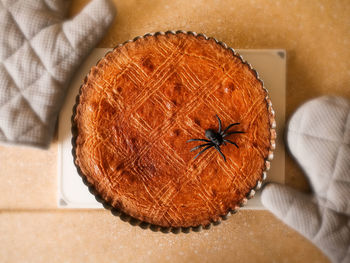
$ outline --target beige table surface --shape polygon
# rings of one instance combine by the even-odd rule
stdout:
[[[13,146],[0,146],[0,262],[205,262],[328,262],[321,252],[304,238],[279,221],[267,211],[241,211],[219,226],[199,233],[183,234],[178,235],[157,233],[131,226],[112,216],[107,211],[91,210],[56,210],[57,166],[57,139],[54,139],[49,151]],[[205,33],[223,41],[235,48],[283,48],[287,50],[287,118],[302,103],[311,98],[324,94],[338,94],[350,98],[350,1],[249,1],[149,0],[145,1],[127,0],[114,0],[118,14],[111,28],[98,47],[112,47],[126,40],[148,32],[182,29]],[[307,192],[308,188],[307,181],[298,167],[287,157],[286,168],[286,183]],[[70,14],[74,16],[88,1],[74,0]]]

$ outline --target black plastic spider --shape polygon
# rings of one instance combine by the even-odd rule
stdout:
[[[226,133],[230,128],[236,125],[238,125],[241,123],[233,123],[228,126],[222,131],[221,130],[222,126],[220,118],[219,118],[217,114],[216,116],[218,120],[219,126],[218,133],[211,129],[207,129],[205,132],[205,136],[209,139],[191,139],[186,142],[190,142],[195,141],[202,141],[207,143],[203,144],[202,144],[195,147],[190,150],[190,152],[191,152],[200,148],[205,147],[205,148],[198,153],[194,158],[195,159],[201,154],[208,149],[212,147],[214,147],[220,154],[224,159],[225,163],[226,162],[226,158],[224,154],[222,152],[220,148],[222,144],[226,145],[226,142],[235,145],[238,149],[239,147],[236,143],[231,141],[232,140],[225,139],[225,137],[231,135],[231,134],[244,133],[243,131],[233,131]]]

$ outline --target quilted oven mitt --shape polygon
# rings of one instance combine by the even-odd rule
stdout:
[[[290,151],[302,167],[310,181],[314,194],[308,195],[297,191],[285,186],[274,184],[267,184],[262,193],[262,203],[280,219],[306,237],[318,247],[334,262],[350,262],[350,130],[350,103],[343,98],[327,96],[312,100],[301,106],[290,120],[287,133],[287,139]]]
[[[58,113],[63,101],[67,85],[74,71],[94,45],[101,39],[114,17],[114,9],[108,0],[93,0],[76,16],[69,21],[65,16],[71,1],[65,0],[0,0],[0,140],[6,143],[23,144],[44,148],[48,147],[52,137]]]

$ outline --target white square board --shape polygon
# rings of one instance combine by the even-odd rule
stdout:
[[[83,183],[81,178],[78,174],[73,162],[71,139],[71,119],[73,106],[80,87],[84,78],[92,66],[110,50],[109,48],[96,48],[92,52],[79,68],[71,82],[65,102],[59,116],[58,135],[58,207],[65,208],[102,208],[102,205],[96,201],[94,197],[88,190],[87,186]],[[267,181],[284,183],[285,175],[285,152],[282,133],[284,128],[285,122],[286,78],[286,55],[285,50],[243,50],[235,50],[258,71],[260,77],[264,82],[265,86],[268,90],[276,113],[277,133],[276,149],[274,153],[274,159],[271,164],[271,168],[268,174]],[[260,192],[258,192],[253,199],[249,200],[247,204],[243,209],[264,209],[260,200]]]

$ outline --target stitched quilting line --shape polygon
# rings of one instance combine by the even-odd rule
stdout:
[[[41,1],[44,3],[45,7],[49,10],[56,11],[51,8],[50,7],[46,1],[46,0]]]
[[[298,136],[298,140],[296,144],[298,146],[295,148],[300,149],[300,140],[299,138],[304,135],[306,136],[313,137],[317,139],[330,141],[330,142],[342,144],[342,142],[338,142],[330,139],[317,136],[315,136],[305,133],[289,129],[289,127],[288,126],[288,131],[292,132],[296,134],[300,135],[302,136]],[[300,122],[301,123],[299,127],[304,127],[304,123],[306,119],[305,116],[306,116],[304,113]],[[343,140],[341,141],[344,141],[345,130],[346,126],[343,129]],[[328,183],[328,185],[331,180],[331,177],[330,180],[329,179]],[[337,153],[337,155],[338,157],[339,150]],[[317,193],[316,195],[318,196]],[[336,158],[337,160],[337,156]]]
[[[324,217],[324,210],[328,208],[318,205],[320,204],[315,204],[317,209],[317,216],[320,222],[319,228],[318,229],[314,235],[312,236],[310,240],[313,241],[317,240],[319,236],[320,235],[321,235],[323,228],[324,230],[324,225],[327,223]]]
[[[334,161],[333,171],[331,174],[330,180],[328,181],[328,185],[330,185],[330,186],[327,190],[326,197],[323,197],[316,194],[317,198],[318,199],[323,201],[324,203],[325,204],[320,204],[322,203],[318,202],[318,206],[323,208],[331,210],[336,213],[339,214],[343,214],[347,216],[350,216],[345,212],[339,211],[335,209],[337,206],[329,200],[328,195],[329,190],[332,186],[329,184],[333,184],[334,181],[342,182],[342,180],[336,179],[334,179],[335,169],[336,169],[336,165],[338,158],[340,150],[338,150],[335,162]],[[344,137],[346,130],[349,117],[348,119],[348,117],[350,114],[350,108],[349,111],[347,115],[347,120],[345,124],[344,125],[344,133],[343,137]],[[349,183],[348,181],[344,181],[344,182]],[[345,145],[340,145],[343,146]]]
[[[344,184],[349,184],[349,190],[350,188],[350,181],[348,180],[335,178],[334,181]]]
[[[335,143],[337,143],[345,145],[350,146],[350,142],[338,141],[327,138],[314,135],[303,132],[297,132],[299,131],[289,129],[288,132],[292,132],[298,135],[300,135],[304,136],[304,135],[308,137],[312,137],[316,139],[327,141]]]
[[[28,105],[33,114],[38,118],[41,124],[45,126],[45,123],[41,120],[40,116],[36,113],[28,99],[22,94],[22,90],[17,86],[12,76],[9,72],[4,63],[3,65],[3,69],[4,67],[5,71],[14,85],[12,86],[16,88],[17,92],[17,96],[14,96],[9,100],[5,103],[1,105],[1,108],[8,104],[18,96],[21,96]],[[29,85],[25,88],[23,90],[26,90],[42,78],[44,76],[43,74],[40,78],[36,79],[34,83]]]
[[[12,13],[6,5],[6,11],[11,17],[13,23],[17,28],[22,36],[23,36],[25,40],[22,45],[13,52],[10,53],[8,57],[4,59],[1,63],[6,71],[7,74],[10,78],[18,92],[9,100],[12,101],[20,95],[28,105],[28,106],[31,111],[37,118],[40,122],[42,126],[46,127],[47,126],[33,108],[29,100],[23,95],[22,90],[16,84],[12,76],[6,67],[4,63],[7,59],[16,53],[20,49],[28,42],[28,44],[32,51],[35,55],[37,60],[49,74],[51,78],[59,83],[62,83],[56,79],[50,72],[46,67],[31,44],[31,40],[39,33],[46,28],[58,24],[62,25],[65,23],[61,21],[41,28],[31,39],[27,39],[24,34],[21,28],[15,19]],[[67,55],[60,59],[60,60],[57,64],[53,66],[54,69],[61,65],[65,61],[73,56],[77,56],[80,54],[76,52],[76,50],[72,47],[71,43],[67,37],[65,32],[62,27],[60,31],[65,37],[73,52],[68,52]],[[34,87],[30,87],[42,78],[43,74],[42,76],[35,79],[32,83],[28,85],[25,89]],[[1,127],[0,127],[2,133],[6,140],[10,140],[6,135]],[[86,33],[88,34],[94,30],[94,26]],[[15,4],[18,0],[11,3],[11,6]],[[92,19],[93,23],[96,24],[96,20]],[[29,130],[34,128],[35,126],[34,124]],[[3,7],[5,5],[1,2],[0,2]],[[0,106],[1,108],[4,104]],[[52,121],[49,120],[48,123]],[[24,132],[27,133],[28,131]]]
[[[26,97],[22,94],[21,90],[17,85],[14,79],[11,74],[8,70],[5,63],[2,62],[3,67],[5,70],[8,76],[9,76],[17,90],[17,91],[27,103],[29,107],[34,114],[39,119],[40,123],[44,126],[46,126],[43,122],[40,117],[33,108],[31,104]],[[23,32],[19,26],[13,15],[10,10],[7,9],[7,11],[10,15],[13,21],[23,36],[25,37],[24,33]],[[48,72],[45,66],[42,62],[38,56],[35,51],[30,44],[29,40],[28,43],[28,44],[31,49],[35,55],[36,55],[39,60],[39,61],[46,71]],[[27,86],[29,87],[41,78],[36,78],[33,82]],[[17,50],[17,51],[22,47],[25,45],[26,41],[24,41],[23,45],[18,49]],[[3,107],[3,106],[4,105],[0,106]]]
[[[39,127],[34,123],[33,125],[28,127],[25,131],[21,132],[21,133],[18,137],[18,139],[22,137],[26,137],[24,136],[27,135],[27,133],[28,133],[34,129],[34,128]],[[45,128],[47,127],[45,126],[44,126]]]
[[[34,54],[36,57],[37,61],[39,61],[41,65],[42,65],[46,72],[49,72],[51,77],[57,81],[59,82],[61,82],[56,79],[55,78],[46,67],[45,65],[39,56],[36,51],[31,44],[31,42],[30,41],[34,38],[38,33],[33,36],[30,40],[27,39],[24,33],[18,23],[15,19],[11,11],[9,10],[7,10],[9,14],[10,14],[12,19],[19,30],[27,41],[24,41],[23,45],[18,49],[17,50],[17,51],[22,48],[25,44],[27,42],[31,50]],[[38,31],[41,32],[45,27]],[[36,81],[37,80],[33,81],[36,82]]]
[[[18,97],[19,96],[21,96],[27,104],[27,105],[29,109],[37,118],[43,127],[46,127],[46,125],[42,122],[40,118],[32,108],[31,105],[27,99],[23,96],[18,87],[14,84],[14,86],[17,90],[17,97],[16,95],[14,96],[4,104],[0,105],[0,109],[9,103],[13,101],[12,100]],[[20,137],[27,133],[34,128],[35,128],[35,124],[32,125],[34,126],[29,126],[28,130],[25,130],[27,131],[21,133]],[[7,141],[11,141],[6,135],[1,126],[1,122],[0,125],[0,129]],[[10,77],[13,83],[12,75],[8,74]],[[6,73],[7,71],[6,67],[2,67],[5,68]]]
[[[53,74],[46,68],[44,64],[41,60],[36,51],[33,47],[31,43],[31,42],[37,35],[40,32],[48,27],[51,27],[60,24],[61,28],[61,31],[65,37],[67,41],[71,47],[72,48],[70,52],[66,52],[68,53],[60,59],[56,64],[52,66],[54,70],[64,62],[65,62],[67,58],[69,58],[74,55],[78,55],[76,51],[67,37],[65,31],[63,30],[63,26],[64,22],[61,21],[55,24],[52,24],[45,27],[41,28],[41,30],[31,38],[27,39],[10,11],[7,12],[11,15],[11,17],[14,22],[14,23],[19,30],[22,36],[24,37],[25,41],[23,41],[22,45],[15,50],[17,51],[12,52],[7,58],[3,59],[0,63],[5,63],[6,60],[10,57],[14,55],[27,43],[31,49],[38,59],[41,64],[48,73],[50,73],[50,76],[58,82],[61,82],[55,78]],[[89,34],[92,30],[92,29],[87,33]],[[35,79],[34,82],[36,81]]]
[[[2,65],[17,91],[17,97],[16,95],[14,96],[8,101],[5,104],[1,105],[1,108],[8,103],[12,101],[19,96],[21,96],[26,103],[30,111],[35,115],[37,119],[44,128],[46,127],[46,124],[42,121],[40,117],[32,107],[31,103],[28,100],[22,93],[20,88],[17,85],[12,76],[6,67],[5,63],[1,62]],[[6,11],[11,15],[12,20],[25,39],[29,42],[22,31],[17,22],[14,18],[11,12],[6,7]],[[31,127],[30,125],[29,128],[18,137],[20,137],[27,133],[36,127],[34,123]],[[10,141],[3,130],[4,129],[0,126],[1,131],[7,141]],[[38,78],[33,81],[33,83],[29,84],[27,88],[28,88],[39,80],[41,79],[39,78]],[[15,51],[17,51],[25,45],[26,41],[24,41],[24,43]],[[15,52],[11,53],[9,57],[12,56]],[[32,49],[33,51],[33,49],[29,43],[29,45]],[[43,63],[39,60],[41,64]],[[44,68],[46,67],[43,64]],[[4,61],[8,58],[8,57],[7,57]]]
[[[4,0],[0,0],[2,1],[0,2],[5,9],[6,7],[7,12],[8,11],[8,7],[9,8],[18,2],[20,0],[15,0],[11,2],[11,5],[7,6],[8,5],[4,4]]]
[[[10,141],[9,140],[1,129],[0,127],[0,138],[4,138],[6,141]]]
[[[339,214],[343,214],[333,208],[337,206],[334,205],[334,203],[331,207],[329,206],[331,202],[328,197],[328,192],[331,187],[329,187],[326,194],[326,198],[321,197],[316,194],[317,198],[321,200],[325,200],[326,205],[323,205],[318,202],[318,216],[322,214],[321,219],[321,224],[319,229],[315,235],[313,236],[311,240],[315,240],[320,233],[323,225],[324,225],[325,221],[323,217],[324,213],[325,212],[321,212],[322,209],[328,209],[339,215]],[[343,135],[342,142],[339,142],[325,138],[315,136],[308,134],[301,133],[296,131],[292,131],[299,135],[303,135],[315,137],[322,140],[326,140],[343,145],[350,145],[344,141],[345,134],[347,130],[347,126],[349,118],[350,112],[350,108],[347,115],[346,114],[347,119],[343,129]],[[338,158],[340,150],[338,150],[337,155],[334,162],[333,168],[333,172],[331,173],[331,177],[328,183],[333,183],[336,165],[338,161]],[[304,116],[301,123],[303,123],[303,119],[305,119]],[[344,214],[348,217],[350,215]]]
[[[348,256],[350,259],[350,245],[347,250],[348,251],[345,251],[342,261],[343,263],[347,263],[345,261],[347,258]],[[348,222],[348,228],[350,228],[350,224]]]
[[[340,149],[341,149],[340,146],[337,152],[337,155],[333,166],[333,170],[331,174],[331,177],[329,181],[330,186],[329,187],[327,190],[326,195],[327,200],[326,201],[327,206],[328,206],[328,202],[330,202],[328,197],[329,191],[332,188],[336,169],[339,157]],[[346,134],[349,117],[350,113],[350,109],[348,109],[348,113],[346,115],[346,121],[344,122],[343,131],[342,142],[344,142],[345,134]],[[337,210],[332,209],[335,211]],[[341,147],[343,146],[342,144]]]
[[[6,141],[9,141],[8,137],[6,135],[3,131],[1,127],[0,128],[0,137],[1,139],[1,135]]]
[[[41,28],[41,30],[31,38],[29,39],[26,38],[21,28],[15,19],[11,11],[7,9],[6,11],[10,14],[12,19],[26,41],[24,41],[22,45],[16,50],[16,52],[12,52],[10,56],[4,59],[2,63],[6,60],[11,56],[15,54],[18,50],[22,48],[25,44],[27,42],[31,49],[38,59],[41,64],[47,72],[49,72],[51,77],[55,79],[56,81],[61,82],[56,79],[55,78],[46,67],[39,56],[38,55],[36,51],[31,44],[31,42],[37,35],[40,32],[48,27],[50,27],[59,24],[61,25],[61,31],[72,49],[73,52],[69,52],[58,62],[52,67],[55,68],[63,63],[62,62],[72,55],[77,55],[76,50],[71,43],[68,38],[65,31],[63,29],[64,22],[61,21],[55,24],[52,24],[45,27]],[[85,34],[89,37],[90,33],[94,30],[94,26]],[[94,22],[96,25],[96,20],[92,19]],[[79,42],[78,45],[79,46],[81,42]],[[83,41],[84,39],[80,40]]]
[[[64,13],[63,11],[59,9],[55,9],[51,8],[51,7],[47,2],[47,0],[44,0],[42,1],[47,9],[48,10],[50,10],[56,14],[59,14],[61,18],[62,16],[63,18]],[[52,0],[51,1],[52,3]]]
[[[58,82],[61,82],[56,79],[55,78],[46,67],[40,58],[37,54],[36,50],[32,47],[31,42],[37,35],[40,32],[48,27],[54,26],[58,24],[60,24],[61,28],[61,31],[65,37],[71,48],[71,52],[68,52],[64,57],[60,59],[61,60],[55,64],[57,65],[53,65],[53,69],[54,69],[61,65],[64,61],[71,56],[75,55],[79,55],[79,49],[74,48],[72,44],[68,38],[65,31],[64,32],[63,25],[67,22],[65,21],[61,21],[57,23],[44,27],[36,34],[30,39],[27,39],[21,29],[17,22],[14,18],[12,14],[9,10],[7,10],[11,15],[12,19],[24,38],[26,39],[20,47],[8,57],[4,59],[4,62],[11,56],[15,54],[18,50],[22,48],[25,44],[27,41],[29,45],[33,52],[38,58],[38,59],[41,64],[50,75],[53,78]],[[91,34],[90,33],[96,28],[92,27],[86,34],[87,38],[91,38]],[[85,38],[78,42],[77,46],[80,46],[80,43],[86,40],[86,38]]]
[[[345,214],[338,213],[329,208],[322,205],[319,205],[320,208],[322,208],[321,211],[322,216],[321,219],[322,220],[320,226],[319,230],[315,236],[310,240],[314,241],[316,246],[318,246],[322,251],[325,247],[323,243],[323,245],[318,242],[321,240],[315,240],[316,238],[319,239],[319,235],[325,236],[329,236],[330,233],[337,233],[337,235],[342,235],[342,240],[348,242],[348,240],[344,239],[342,234],[339,234],[340,230],[338,229],[341,229],[345,227],[347,229],[347,233],[350,233],[350,224],[349,215]],[[333,215],[336,217],[338,221],[341,220],[341,223],[337,224],[337,225],[330,228],[329,225],[329,220],[325,220],[324,214],[325,210],[329,210],[336,215]],[[340,262],[344,262],[342,260],[346,258],[350,249],[350,245],[347,250],[344,253]],[[337,253],[339,252],[338,248],[330,248],[326,247],[328,250],[337,251]],[[327,226],[328,223],[328,228]]]
[[[10,15],[12,20],[24,39],[27,40],[23,42],[15,51],[10,53],[8,57],[4,58],[1,62],[5,62],[8,58],[12,56],[20,49],[21,49],[26,42],[27,41],[29,42],[33,40],[32,39],[36,37],[39,32],[40,32],[46,28],[52,26],[56,24],[61,23],[61,22],[51,24],[41,28],[40,31],[39,31],[29,39],[26,37],[18,23],[15,19],[13,15],[9,9],[8,8],[10,7],[5,7],[8,14],[9,13]],[[17,0],[13,5],[17,2],[20,0]]]
[[[63,34],[65,38],[69,44],[71,48],[71,49],[75,50],[71,42],[67,36],[63,26],[64,24],[65,23],[61,23],[61,31]],[[69,53],[69,51],[66,56],[65,57],[70,54]]]

